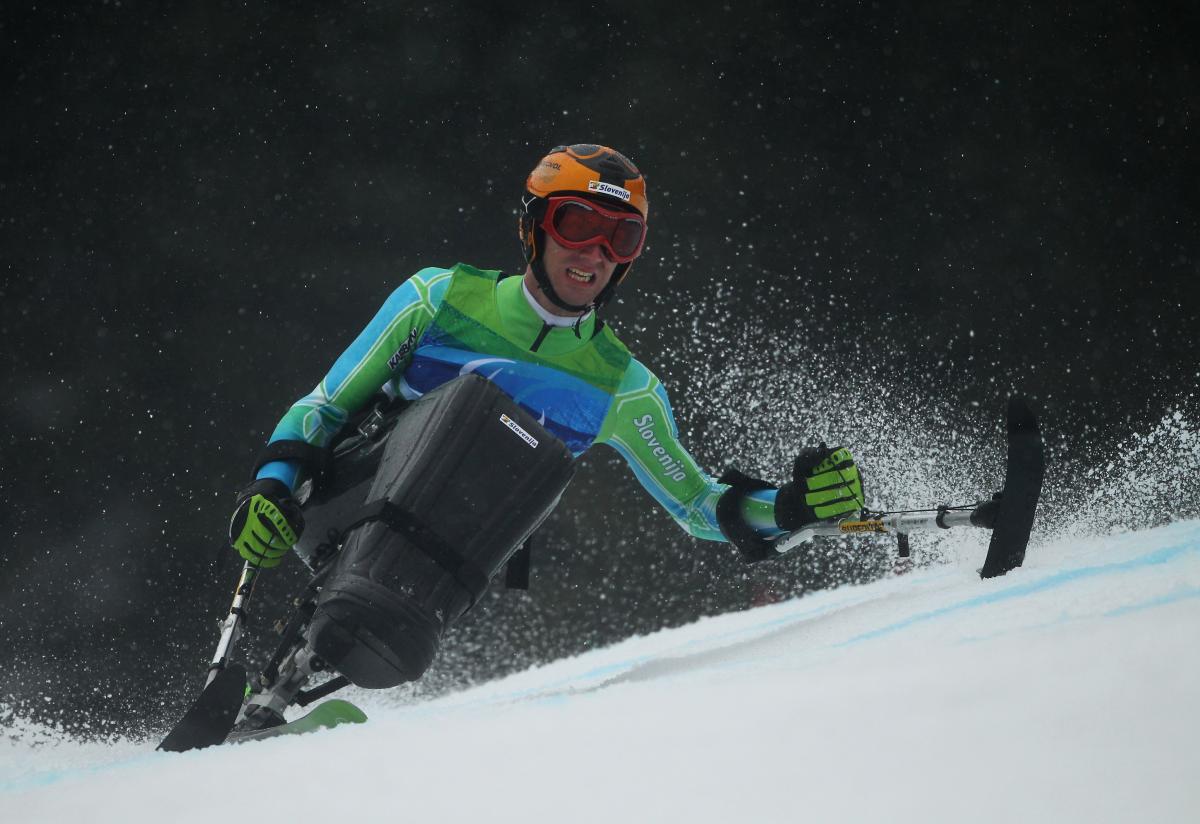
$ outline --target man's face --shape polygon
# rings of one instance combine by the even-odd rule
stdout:
[[[617,264],[610,258],[602,245],[595,244],[576,249],[565,248],[545,232],[545,250],[543,254],[543,261],[547,275],[554,290],[563,301],[575,305],[587,305],[593,302],[602,289],[609,283]],[[541,304],[554,314],[564,315],[571,314],[556,306],[538,290],[531,286],[531,290]]]

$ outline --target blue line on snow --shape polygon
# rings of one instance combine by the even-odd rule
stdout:
[[[1127,561],[1063,571],[1039,580],[1017,585],[1004,590],[975,597],[944,607],[917,614],[884,627],[855,636],[834,646],[846,646],[890,634],[913,625],[938,618],[947,614],[1012,599],[1055,588],[1071,582],[1103,575],[1124,572],[1143,567],[1166,563],[1186,553],[1200,552],[1200,544],[1193,538],[1184,543],[1160,549],[1138,558]]]
[[[738,640],[749,641],[762,637],[777,629],[871,601],[878,597],[871,593],[858,593],[854,597],[788,612],[784,615],[701,638],[692,639],[677,647],[657,651],[596,666],[582,673],[567,674],[551,682],[504,693],[484,696],[455,706],[456,710],[524,700],[535,697],[545,697],[559,695],[566,691],[588,689],[602,684],[612,677],[621,675],[649,662],[665,658],[684,657],[690,650],[713,651],[727,647]],[[784,603],[804,607],[803,598]],[[930,580],[942,578],[943,574],[930,576]]]
[[[1187,599],[1200,597],[1200,588],[1191,587],[1146,600],[1141,602],[1120,607],[1104,613],[1105,617],[1116,617],[1150,608],[1161,606]]]

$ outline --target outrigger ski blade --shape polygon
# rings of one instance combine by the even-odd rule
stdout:
[[[1013,396],[1009,399],[1007,414],[1008,455],[1003,493],[996,501],[997,506],[988,553],[980,574],[984,579],[1003,575],[1023,563],[1044,476],[1044,447],[1037,420],[1025,399],[1020,396]]]
[[[273,727],[245,732],[233,732],[228,737],[228,743],[239,743],[261,740],[282,735],[307,733],[323,729],[330,729],[343,724],[366,722],[367,717],[363,711],[349,702],[337,698],[321,704],[303,716],[292,721]]]
[[[245,696],[247,677],[245,669],[240,664],[230,664],[218,672],[183,718],[158,746],[159,751],[180,752],[207,747],[223,743],[234,726]]]

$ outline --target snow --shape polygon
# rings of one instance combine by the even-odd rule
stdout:
[[[1183,521],[1152,529],[1100,537],[1064,537],[1031,546],[1025,567],[987,582],[976,576],[981,557],[714,618],[563,660],[437,700],[397,706],[387,693],[352,693],[371,718],[366,725],[185,754],[155,753],[152,742],[79,743],[18,722],[0,746],[0,818],[7,822],[267,820],[456,822],[461,821],[675,821],[1100,822],[1200,820],[1200,784],[1195,778],[1200,736],[1200,521]]]

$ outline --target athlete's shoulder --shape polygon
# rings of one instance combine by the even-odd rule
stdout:
[[[450,284],[454,269],[438,267],[426,267],[413,274],[399,285],[391,294],[385,304],[385,308],[391,310],[395,315],[415,307],[423,308],[431,313],[436,312]]]
[[[455,272],[455,267],[427,267],[420,270],[411,276],[399,288],[410,285],[419,291],[426,293],[437,291],[444,292]]]
[[[496,270],[484,269],[468,264],[460,262],[455,265],[451,271],[459,272],[468,277],[477,278],[494,282],[500,280],[503,274],[502,270]]]
[[[650,392],[661,385],[661,381],[651,370],[635,357],[631,355],[619,388],[619,394],[632,394]]]
[[[411,281],[415,281],[427,285],[439,280],[448,279],[453,273],[454,267],[426,267],[421,269],[411,276],[406,282]]]
[[[621,383],[621,393],[658,392],[665,395],[664,383],[657,374],[636,357],[630,356],[630,360]]]

